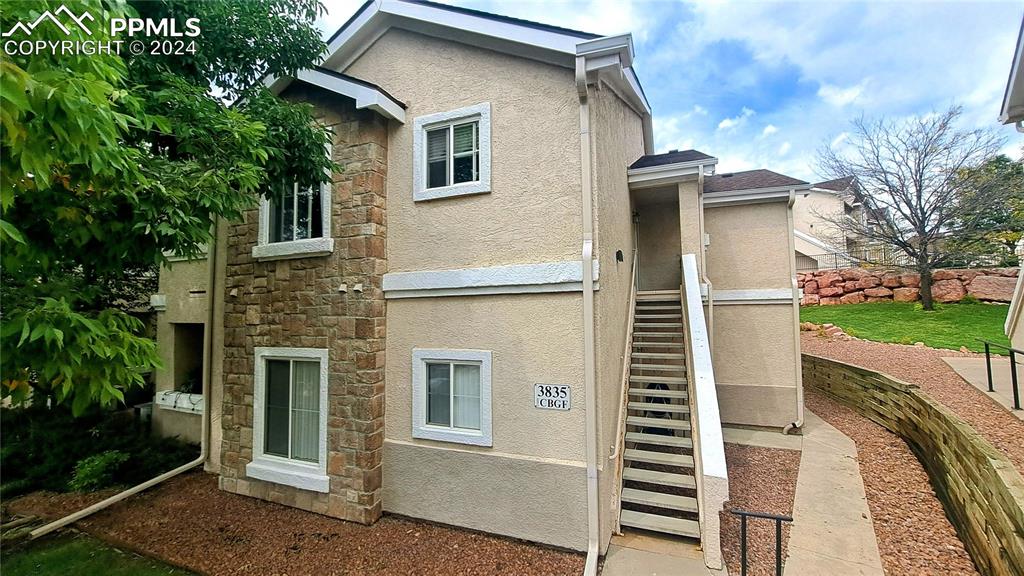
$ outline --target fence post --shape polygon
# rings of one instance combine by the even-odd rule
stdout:
[[[747,576],[747,515],[741,515],[741,576]]]
[[[1010,363],[1011,379],[1013,391],[1014,409],[1019,410],[1021,409],[1016,366],[1015,352],[1011,348],[1009,353]]]
[[[988,342],[984,342],[984,346],[987,372],[988,392],[994,392],[991,363],[990,354],[990,346]]]

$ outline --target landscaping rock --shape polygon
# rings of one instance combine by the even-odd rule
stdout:
[[[899,275],[893,274],[887,274],[882,277],[881,282],[882,286],[889,288],[896,288],[902,286],[901,280]]]
[[[981,300],[1006,302],[1011,300],[1016,285],[1017,279],[1013,277],[1003,276],[978,276],[971,281],[967,289],[968,293]]]
[[[919,287],[920,283],[920,278],[918,274],[900,274],[900,280],[901,284],[906,287]]]
[[[935,270],[932,274],[932,278],[935,282],[939,281],[948,280],[958,279],[958,272],[960,271],[955,270],[943,269]]]
[[[859,268],[850,268],[839,271],[839,273],[843,280],[851,281],[852,280],[860,280],[860,279],[871,275],[869,271]]]
[[[859,289],[863,289],[872,288],[880,285],[881,283],[880,278],[873,276],[865,276],[858,281],[857,286]]]
[[[844,290],[842,287],[834,286],[830,286],[819,289],[819,294],[822,298],[829,297],[836,297],[844,295]]]
[[[842,287],[845,293],[857,291],[860,288],[859,281],[854,280],[852,281],[848,281],[843,283]]]
[[[819,305],[835,305],[840,304],[840,299],[837,297],[821,297],[819,300]]]
[[[816,294],[805,294],[802,301],[801,300],[801,305],[819,305],[820,297]]]
[[[803,289],[805,294],[817,294],[819,289],[818,281],[812,280],[803,283]]]
[[[893,291],[888,288],[882,287],[875,287],[863,290],[864,295],[870,298],[884,299],[893,295]]]
[[[934,301],[945,303],[957,302],[966,296],[967,292],[962,283],[958,280],[954,278],[940,280],[934,283],[932,287],[932,296]]]
[[[913,287],[907,287],[903,288],[897,288],[893,290],[893,300],[897,302],[912,302],[918,300],[919,296],[919,288]]]
[[[845,295],[840,298],[840,302],[843,304],[856,304],[861,303],[865,301],[864,294],[863,292],[854,292]]]
[[[830,271],[817,278],[819,289],[830,287],[844,281],[839,274],[832,271]]]

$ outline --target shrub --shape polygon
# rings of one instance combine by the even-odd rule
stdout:
[[[29,407],[0,410],[0,437],[4,438],[0,451],[0,465],[3,471],[3,483],[0,492],[4,498],[39,489],[66,491],[79,463],[92,456],[114,451],[127,455],[128,459],[112,473],[106,486],[136,484],[185,463],[197,456],[199,447],[175,439],[151,437],[147,426],[135,420],[128,414],[95,409],[75,419],[66,407],[27,406]]]
[[[131,458],[129,454],[116,450],[111,450],[84,458],[75,465],[74,475],[68,485],[71,490],[80,491],[88,491],[97,490],[111,485],[120,467]]]
[[[959,300],[959,304],[977,304],[981,302],[974,295],[968,294]]]

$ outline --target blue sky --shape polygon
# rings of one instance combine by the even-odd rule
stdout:
[[[841,145],[850,119],[860,115],[898,118],[923,114],[957,103],[964,107],[964,127],[995,127],[1024,7],[1020,2],[757,2],[608,0],[484,1],[458,0],[448,3],[601,34],[633,32],[636,55],[635,67],[654,112],[655,141],[658,150],[695,148],[720,158],[719,173],[763,167],[807,179],[815,179],[814,151],[831,141]],[[363,2],[352,0],[325,0],[328,11],[321,26],[333,33]],[[1002,128],[1009,140],[1006,152],[1019,157],[1023,138],[1008,127]]]

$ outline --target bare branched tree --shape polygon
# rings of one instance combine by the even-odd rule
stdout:
[[[823,147],[818,153],[819,170],[831,178],[854,176],[864,211],[872,217],[860,220],[840,215],[831,216],[827,219],[847,236],[902,252],[915,263],[920,276],[920,294],[924,309],[932,310],[932,270],[948,261],[951,255],[944,247],[950,237],[978,237],[988,223],[981,215],[1004,201],[1005,189],[970,181],[978,171],[973,170],[998,153],[1005,139],[993,130],[957,128],[956,124],[963,110],[957,105],[943,112],[896,121],[887,119],[869,120],[862,117],[852,122],[853,129],[841,144]],[[969,186],[973,189],[966,206],[960,191]]]

